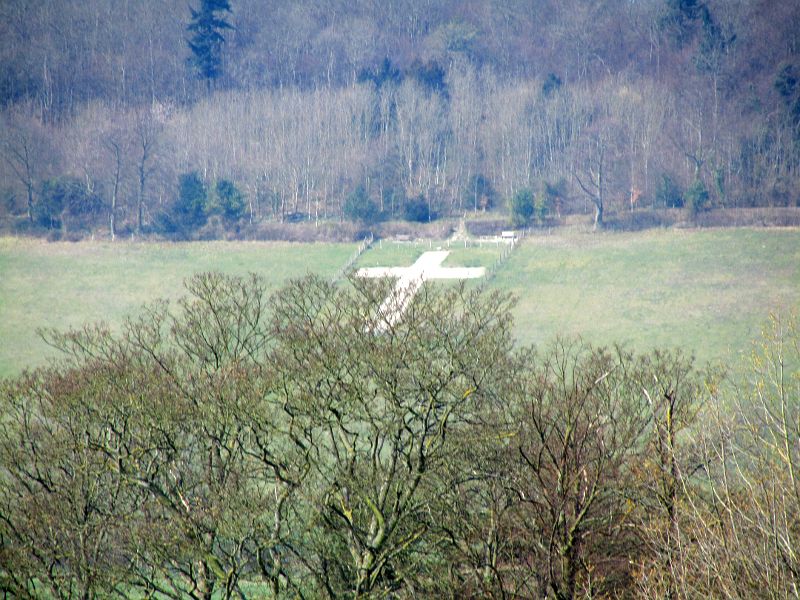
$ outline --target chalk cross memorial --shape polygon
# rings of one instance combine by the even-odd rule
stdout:
[[[390,293],[379,308],[380,324],[378,328],[382,330],[393,326],[398,322],[425,281],[436,279],[464,279],[479,278],[485,275],[485,267],[442,267],[441,264],[450,252],[445,250],[424,252],[415,263],[409,267],[375,267],[359,269],[356,273],[357,277],[372,278],[379,278],[388,277],[397,278],[397,282]]]

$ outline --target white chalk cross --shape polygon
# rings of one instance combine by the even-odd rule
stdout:
[[[483,277],[485,273],[485,267],[442,267],[441,263],[448,257],[449,251],[436,250],[423,253],[411,267],[376,267],[359,269],[356,273],[357,277],[371,278],[396,277],[397,281],[393,289],[378,309],[381,320],[380,330],[395,325],[400,319],[415,295],[425,281],[435,279],[467,279]]]

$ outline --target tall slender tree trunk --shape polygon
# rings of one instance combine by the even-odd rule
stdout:
[[[33,187],[32,182],[26,183],[27,201],[27,216],[30,223],[33,223]]]
[[[595,207],[595,211],[593,229],[596,230],[603,228],[603,221],[604,209],[602,200],[596,200],[594,203]]]
[[[121,166],[121,153],[119,145],[115,143],[110,143],[115,157],[115,166],[114,177],[111,201],[109,227],[110,225],[110,234],[112,241],[115,240],[116,234],[116,215],[118,195]]]
[[[144,193],[146,180],[145,169],[145,163],[143,159],[139,167],[139,187],[137,201],[137,223],[136,230],[137,236],[141,235],[143,226],[143,215]]]

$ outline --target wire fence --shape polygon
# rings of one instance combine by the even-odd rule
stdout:
[[[514,238],[504,238],[500,236],[483,236],[476,238],[437,240],[425,238],[403,239],[394,238],[386,239],[378,239],[381,248],[384,244],[391,244],[397,246],[404,246],[419,247],[431,249],[479,248],[497,246],[511,246],[519,242],[521,238],[527,236],[527,230],[518,232]]]
[[[334,283],[338,282],[348,274],[354,264],[358,259],[374,242],[374,237],[371,232],[368,237],[364,238],[354,252],[346,262],[337,272],[332,279],[333,284]]]
[[[486,270],[486,275],[481,285],[484,286],[495,277],[497,272],[521,243],[524,238],[528,235],[529,231],[528,229],[524,229],[518,232],[506,242],[506,246],[501,252],[497,260],[490,266]]]
[[[522,242],[532,232],[528,229],[505,232],[501,235],[459,239],[437,240],[419,238],[413,239],[401,239],[379,240],[379,244],[390,243],[394,245],[403,245],[433,249],[479,248],[496,246],[500,248],[499,256],[491,265],[486,268],[486,275],[483,279],[481,285],[485,286],[495,275],[500,268]]]

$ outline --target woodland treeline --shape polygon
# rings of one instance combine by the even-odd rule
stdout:
[[[316,279],[298,280],[269,298],[260,280],[202,273],[187,282],[188,295],[174,306],[152,304],[114,335],[101,326],[47,336],[64,354],[59,362],[0,383],[0,589],[6,598],[417,598],[782,598],[794,596],[798,583],[798,470],[800,333],[797,319],[773,320],[738,375],[701,370],[678,352],[654,351],[643,356],[563,339],[541,349],[513,347],[508,297],[456,288],[424,287],[399,324],[377,311],[391,283],[357,279],[342,287]]]
[[[2,220],[18,231],[161,233],[188,236],[221,234],[266,221],[410,219],[420,221],[493,209],[509,215],[520,192],[536,205],[518,213],[523,222],[594,211],[600,224],[606,213],[684,206],[691,214],[717,207],[797,206],[800,155],[800,10],[796,3],[773,0],[526,1],[256,2],[252,0],[142,3],[95,0],[87,2],[5,2],[0,9],[0,101],[2,105]]]

